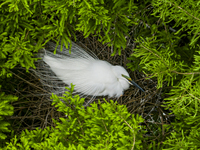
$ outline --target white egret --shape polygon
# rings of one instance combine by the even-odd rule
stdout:
[[[88,96],[96,97],[97,96],[104,96],[108,95],[110,97],[115,97],[117,98],[121,96],[126,89],[128,89],[130,84],[132,84],[144,92],[144,90],[133,81],[130,77],[127,71],[121,66],[116,65],[116,66],[112,65],[106,61],[99,60],[97,56],[91,52],[87,53],[84,49],[72,42],[71,54],[69,54],[69,50],[63,45],[63,52],[60,52],[60,44],[57,48],[55,56],[52,51],[55,49],[56,44],[52,42],[48,42],[49,47],[45,49],[44,55],[42,59],[56,75],[52,79],[58,78],[59,79],[69,86],[72,82],[75,86],[75,92]],[[44,79],[45,77],[50,78],[46,74],[43,78]]]

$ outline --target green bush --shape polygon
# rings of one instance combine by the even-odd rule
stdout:
[[[171,134],[163,143],[166,149],[178,149],[200,149],[200,136],[199,132],[200,126],[199,118],[200,114],[200,75],[200,33],[200,11],[199,7],[200,5],[199,1],[191,0],[187,1],[175,0],[168,0],[164,1],[158,0],[153,0],[151,4],[153,8],[151,15],[153,17],[145,18],[145,22],[150,27],[145,30],[139,32],[135,42],[139,45],[138,46],[130,58],[130,60],[135,60],[136,57],[141,59],[140,63],[140,69],[148,75],[151,78],[157,77],[158,83],[157,88],[163,88],[163,82],[167,82],[170,87],[166,92],[165,104],[162,106],[166,109],[169,109],[175,117],[175,120],[167,127],[172,129]],[[135,69],[132,63],[127,64],[131,69]]]
[[[30,148],[39,149],[89,149],[93,150],[106,149],[113,149],[130,150],[131,148],[138,149],[142,149],[142,141],[144,132],[142,128],[139,123],[143,122],[143,119],[137,115],[137,116],[132,115],[128,113],[127,108],[123,105],[119,105],[111,100],[109,104],[108,102],[102,103],[100,102],[91,104],[91,107],[84,108],[83,104],[85,100],[77,95],[73,96],[72,93],[74,85],[73,85],[69,91],[65,92],[64,97],[59,97],[53,94],[52,96],[53,102],[52,104],[59,108],[57,110],[63,112],[68,118],[60,118],[61,122],[55,120],[56,127],[47,127],[45,130],[37,129],[30,131],[27,130],[22,132],[20,136],[13,138],[10,143],[7,143],[6,149],[18,150],[19,149],[32,149]],[[69,107],[66,106],[68,103]]]
[[[163,81],[167,82],[170,87],[163,95],[167,93],[169,95],[166,102],[163,106],[171,111],[175,116],[175,121],[168,125],[173,131],[166,141],[162,142],[166,147],[166,149],[199,149],[200,138],[199,133],[199,119],[200,75],[200,48],[199,44],[200,30],[200,16],[199,1],[191,0],[186,1],[178,0],[151,0],[134,2],[133,0],[106,0],[90,0],[79,1],[73,0],[62,0],[58,1],[44,0],[0,0],[0,61],[0,77],[11,76],[10,70],[13,69],[16,65],[20,65],[28,70],[30,67],[34,67],[35,58],[32,57],[51,39],[62,44],[69,42],[72,34],[76,39],[75,31],[81,31],[86,38],[91,34],[95,34],[102,43],[108,43],[109,46],[113,46],[114,51],[113,56],[118,50],[118,54],[126,47],[127,37],[133,37],[134,45],[134,52],[129,58],[132,62],[127,65],[131,70],[140,69],[150,78],[156,77],[158,81],[157,89],[163,87]],[[3,123],[3,128],[7,127],[8,123]],[[55,130],[49,128],[52,135]],[[1,107],[8,107],[7,103]],[[140,62],[135,58],[140,58]],[[2,94],[4,100],[6,96]],[[76,146],[71,143],[71,147]],[[4,139],[5,135],[0,137]],[[29,139],[23,139],[24,142]],[[39,128],[38,131],[42,132]]]
[[[2,92],[1,94],[0,92],[0,138],[1,144],[5,138],[6,139],[7,136],[6,136],[5,132],[9,132],[11,131],[8,127],[10,124],[8,122],[4,121],[4,116],[9,116],[13,115],[14,111],[14,108],[10,103],[17,100],[18,98],[16,96],[8,95],[4,95],[6,94]]]

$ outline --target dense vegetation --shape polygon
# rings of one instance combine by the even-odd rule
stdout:
[[[13,138],[8,139],[7,135],[13,133],[9,128],[9,121],[4,120],[4,116],[11,116],[14,111],[11,102],[16,101],[17,97],[13,95],[8,95],[6,92],[0,91],[0,137],[3,149],[28,149],[32,148],[39,149],[123,149],[144,149],[148,148],[159,149],[200,149],[200,124],[199,120],[200,100],[200,36],[200,2],[193,0],[186,1],[176,0],[149,0],[145,1],[123,0],[86,0],[82,1],[74,0],[61,0],[57,1],[47,0],[0,0],[0,79],[1,89],[9,88],[11,86],[5,83],[5,79],[12,78],[11,70],[17,66],[25,67],[27,71],[30,67],[35,68],[34,63],[37,60],[33,56],[50,40],[64,44],[69,42],[72,35],[76,38],[75,31],[83,32],[85,37],[91,35],[97,36],[99,41],[113,47],[113,55],[118,54],[127,47],[127,37],[132,37],[136,47],[129,59],[134,60],[139,59],[138,63],[141,67],[134,63],[128,63],[127,66],[132,70],[138,69],[143,71],[148,77],[158,81],[157,88],[161,88],[166,81],[170,89],[163,91],[163,95],[168,95],[163,106],[166,109],[170,110],[175,117],[172,123],[165,126],[161,132],[170,131],[168,136],[162,142],[158,141],[151,142],[147,146],[141,141],[148,140],[144,137],[146,128],[139,124],[144,120],[137,115],[130,115],[124,106],[120,106],[113,102],[110,103],[98,104],[102,109],[98,109],[97,104],[92,104],[92,107],[86,109],[81,109],[83,99],[81,99],[77,96],[72,96],[70,92],[66,93],[65,98],[66,102],[71,99],[71,106],[76,105],[76,109],[66,107],[59,99],[56,95],[51,96],[59,110],[70,116],[68,120],[61,118],[62,123],[56,122],[56,128],[50,127],[43,130],[39,129],[31,131],[24,131],[19,135],[12,135]],[[77,116],[82,116],[82,118],[77,119]]]

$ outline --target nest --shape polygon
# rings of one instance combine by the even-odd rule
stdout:
[[[169,124],[171,116],[169,114],[169,110],[165,110],[161,106],[163,103],[163,98],[165,98],[161,96],[161,89],[156,89],[157,81],[150,79],[146,80],[144,74],[140,72],[136,71],[132,72],[131,70],[127,69],[126,64],[130,61],[127,59],[133,51],[135,45],[132,38],[128,39],[128,44],[126,50],[122,50],[120,57],[117,53],[114,57],[111,57],[113,50],[105,44],[106,45],[102,45],[99,41],[98,43],[97,37],[91,36],[87,38],[83,37],[82,33],[77,33],[77,44],[83,48],[91,50],[100,60],[105,60],[114,65],[120,65],[124,67],[128,72],[131,78],[141,87],[145,90],[145,94],[138,89],[132,86],[124,92],[124,95],[117,99],[112,100],[117,100],[118,104],[127,106],[128,110],[131,114],[138,114],[142,116],[145,120],[143,124],[145,124],[147,128],[149,136],[153,136],[155,132],[151,127],[154,126],[154,129],[159,127],[165,124]],[[51,105],[50,95],[49,90],[42,85],[39,78],[37,77],[32,69],[27,73],[25,69],[20,67],[16,67],[16,68],[12,70],[13,74],[13,79],[8,81],[14,88],[14,92],[9,91],[4,89],[4,92],[17,96],[19,98],[18,101],[11,103],[14,107],[14,115],[6,118],[13,123],[11,125],[13,130],[17,133],[21,133],[24,129],[32,130],[36,128],[45,128],[48,126],[55,126],[52,120],[52,118],[58,121],[60,117],[66,117],[63,113],[57,111],[55,107]],[[98,97],[93,101],[96,102],[99,98],[103,104],[103,98],[109,101],[108,97]],[[164,137],[164,130],[162,134]],[[36,62],[36,66],[38,65]]]

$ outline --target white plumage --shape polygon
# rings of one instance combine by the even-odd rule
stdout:
[[[72,82],[75,86],[75,92],[79,93],[83,95],[89,95],[93,97],[100,96],[119,97],[123,94],[124,90],[129,89],[130,82],[143,91],[145,91],[136,84],[136,83],[131,80],[127,71],[121,66],[115,66],[105,61],[97,59],[97,56],[92,53],[88,53],[83,49],[74,43],[72,42],[71,54],[69,54],[69,50],[63,46],[63,50],[64,51],[60,52],[60,46],[57,47],[57,53],[54,55],[52,51],[55,49],[56,44],[48,41],[48,46],[44,53],[43,60],[55,74],[57,76],[50,77],[53,81],[56,77],[62,81],[69,86]],[[41,69],[40,68],[40,73],[47,73],[47,71]],[[44,78],[49,76],[40,74],[39,76]]]

